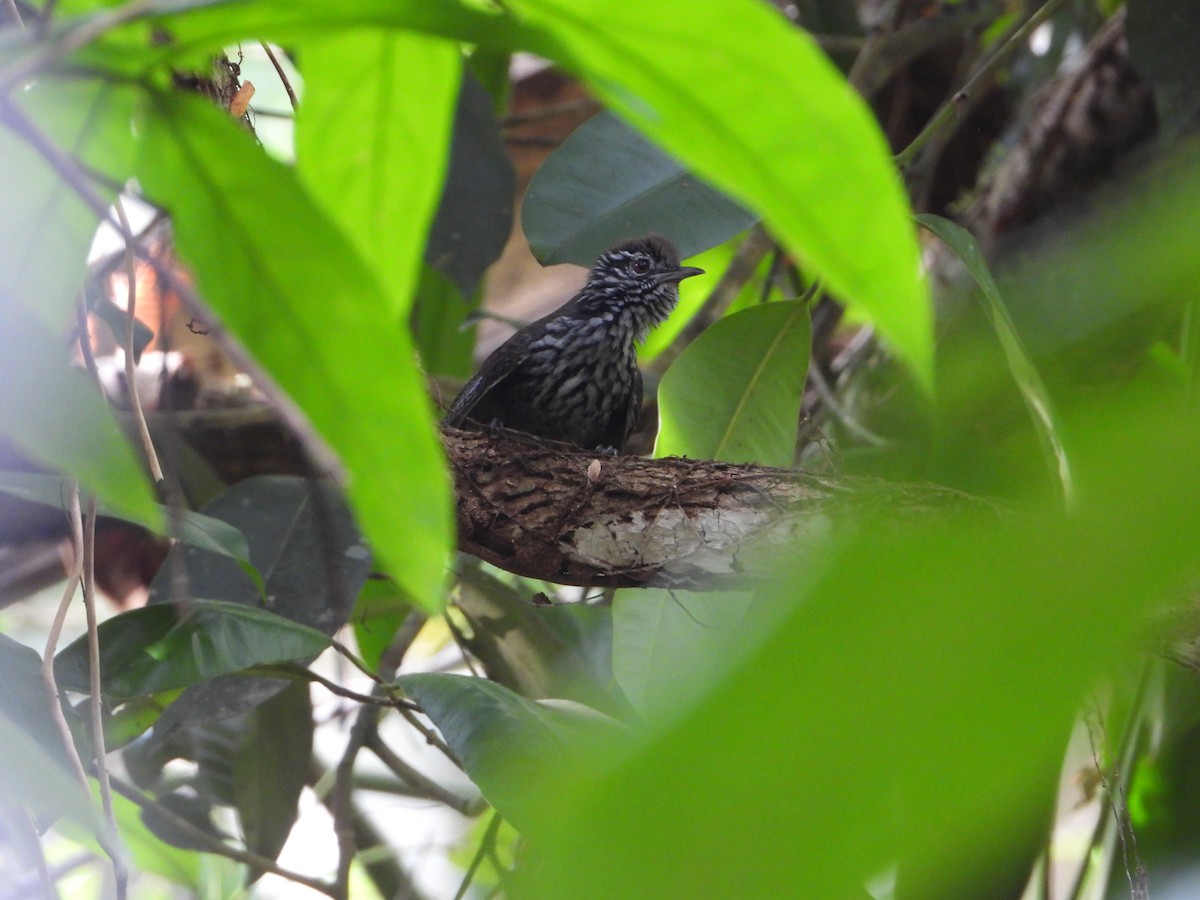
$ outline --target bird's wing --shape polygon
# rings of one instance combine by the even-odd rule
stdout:
[[[489,356],[455,399],[442,423],[448,426],[462,428],[472,421],[487,425],[486,421],[480,422],[474,413],[486,400],[488,396],[509,378],[524,362],[527,349],[533,338],[528,328],[513,336]]]

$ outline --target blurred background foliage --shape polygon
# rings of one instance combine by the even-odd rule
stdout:
[[[1130,8],[1087,0],[620,2],[508,0],[504,3],[13,1],[0,13],[0,630],[0,870],[3,896],[371,896],[1044,898],[1196,896],[1198,645],[1200,258],[1193,245],[1200,200],[1196,0],[1150,0]],[[510,332],[566,300],[589,262],[616,238],[664,232],[707,274],[684,283],[679,310],[641,349],[649,397],[634,451],[807,469],[854,481],[855,494],[753,591],[582,590],[521,578],[454,551],[454,496],[435,421],[476,361]],[[900,515],[884,487],[948,487],[963,504]],[[82,579],[89,622],[69,604]]]

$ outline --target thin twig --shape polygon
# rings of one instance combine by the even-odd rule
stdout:
[[[406,762],[387,746],[376,730],[372,729],[366,734],[365,745],[390,771],[425,797],[443,804],[468,817],[479,814],[486,807],[486,803],[479,798],[469,799],[461,797],[430,779]]]
[[[89,493],[83,535],[83,601],[86,615],[89,668],[89,721],[96,775],[99,783],[102,805],[111,843],[115,849],[119,839],[114,810],[103,727],[103,705],[95,580],[95,530],[97,507],[95,496]],[[128,875],[120,855],[110,850],[118,900],[123,900],[126,894]]]
[[[293,88],[282,66],[271,47],[263,40],[258,41],[273,66],[288,96],[293,111],[297,111],[299,106],[298,100]]]
[[[941,128],[959,113],[959,109],[970,96],[987,82],[1011,53],[1024,43],[1032,32],[1063,5],[1064,0],[1047,0],[1041,8],[1037,11],[985,60],[963,86],[943,104],[913,141],[893,158],[898,169],[904,169],[916,154],[932,137]]]
[[[124,253],[127,285],[127,298],[124,346],[126,379],[132,413],[152,477],[157,487],[162,490],[164,483],[164,476],[146,421],[137,384],[136,373],[137,362],[134,357],[134,343],[136,302],[137,298],[136,283],[137,276],[134,243],[126,240]],[[122,201],[119,195],[115,200],[113,206],[125,234],[134,235]]]
[[[114,790],[131,801],[142,810],[152,814],[203,847],[205,851],[242,863],[252,869],[264,871],[303,885],[328,896],[335,896],[331,885],[313,878],[281,868],[275,861],[251,852],[233,847],[190,822],[156,801],[144,795],[137,789],[114,777],[111,782]]]
[[[393,696],[377,696],[364,694],[345,687],[307,668],[298,665],[282,664],[265,664],[246,669],[246,674],[253,676],[315,682],[337,696],[356,701],[362,704],[378,707],[396,708],[402,710],[419,711],[419,706],[411,700]]]
[[[3,0],[0,4],[0,10],[3,10],[6,22],[14,23],[19,30],[25,30],[24,22],[16,5],[15,0]]]
[[[361,659],[342,643],[335,639],[331,639],[331,645],[334,650],[342,656],[363,674],[377,684],[383,684],[384,680],[375,672],[368,667],[365,662]]]
[[[353,822],[354,811],[352,802],[354,765],[358,754],[375,728],[377,712],[365,706],[360,708],[350,731],[346,747],[335,769],[334,784],[329,796],[328,807],[333,818],[335,836],[337,841],[338,859],[334,885],[338,896],[348,896],[350,869],[357,851]]]
[[[494,844],[503,820],[498,811],[494,813],[480,842],[479,847],[455,895],[454,900],[462,900],[465,896],[476,873],[486,855],[490,846]]]
[[[41,674],[49,699],[49,711],[60,733],[69,760],[85,792],[90,796],[90,789],[86,772],[61,706],[54,670],[54,659],[67,612],[81,574],[83,562],[83,532],[77,481],[69,476],[65,479],[68,491],[67,512],[70,529],[72,558],[62,599],[50,627],[42,662]]]
[[[356,850],[356,836],[354,826],[355,812],[352,796],[354,786],[354,765],[359,752],[373,738],[377,738],[378,711],[364,704],[358,711],[350,732],[346,747],[334,773],[334,782],[326,803],[334,820],[334,829],[338,844],[338,865],[335,880],[336,889],[343,893],[348,892],[349,872]],[[380,673],[373,672],[354,654],[336,640],[332,642],[335,649],[375,682],[372,692],[373,697],[393,699],[391,687],[383,681],[393,679],[404,655],[425,621],[425,615],[414,610],[407,618],[381,656]]]

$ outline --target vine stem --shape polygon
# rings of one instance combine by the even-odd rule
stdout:
[[[164,475],[147,424],[136,379],[136,361],[134,357],[134,337],[136,320],[135,316],[137,296],[136,281],[136,261],[134,244],[125,237],[125,266],[128,285],[124,342],[125,371],[132,413],[152,477],[157,487],[161,489],[164,484]],[[132,235],[133,231],[121,198],[116,197],[113,206],[125,235]]]
[[[96,603],[95,574],[95,530],[97,507],[95,496],[89,493],[83,535],[83,599],[87,622],[87,638],[89,665],[89,721],[95,767],[109,839],[115,849],[119,838],[112,798],[112,791],[107,763],[103,723],[103,703]],[[123,900],[127,890],[128,873],[119,853],[110,852],[114,873],[118,900]]]
[[[904,169],[931,138],[955,116],[962,105],[975,91],[988,81],[1007,57],[1026,41],[1031,33],[1062,6],[1066,0],[1048,0],[1014,32],[938,110],[918,135],[893,158],[898,169]]]
[[[273,66],[286,92],[294,113],[298,111],[299,105],[297,97],[291,84],[283,68],[271,46],[265,41],[259,39],[259,43]]]

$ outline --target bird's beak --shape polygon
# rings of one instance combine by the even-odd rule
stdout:
[[[673,271],[662,273],[658,276],[659,283],[677,283],[682,280],[697,275],[705,274],[705,270],[696,267],[682,266]]]

